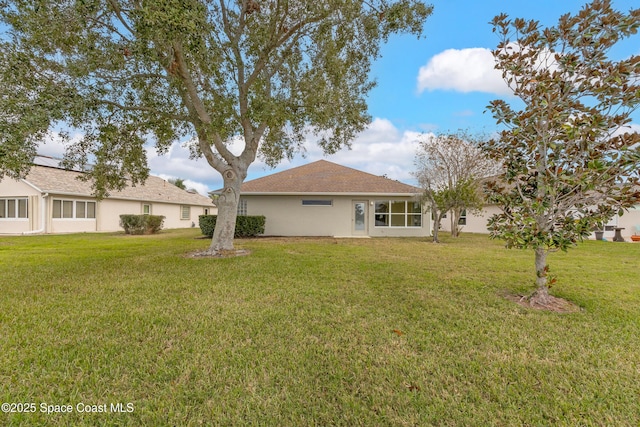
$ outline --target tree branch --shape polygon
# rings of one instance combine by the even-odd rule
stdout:
[[[187,121],[189,118],[186,116],[163,112],[154,108],[142,106],[125,106],[116,102],[111,101],[102,99],[98,101],[99,103],[116,107],[117,109],[125,111],[139,111],[148,112],[163,116],[173,120],[183,121]]]
[[[122,13],[122,10],[120,6],[116,0],[107,0],[107,2],[113,9],[115,14],[119,21],[123,26],[125,28],[132,34],[136,34],[135,30],[130,26],[128,22],[124,17]]]
[[[179,42],[173,42],[172,45],[175,62],[177,65],[177,73],[185,85],[187,94],[191,105],[192,105],[196,112],[199,119],[205,124],[211,124],[211,118],[206,110],[204,104],[200,98],[196,87],[192,79],[186,62],[184,56],[181,43]]]

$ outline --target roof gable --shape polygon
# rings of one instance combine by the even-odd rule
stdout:
[[[177,187],[161,178],[154,176],[149,176],[143,185],[129,186],[120,191],[112,190],[107,198],[137,200],[153,202],[158,202],[207,206],[212,204],[212,200],[202,195],[188,192]],[[93,197],[92,182],[79,179],[84,173],[52,167],[33,165],[25,180],[25,181],[44,193]]]
[[[385,194],[414,194],[422,192],[419,188],[383,177],[371,174],[323,160],[314,162],[243,183],[241,189],[241,194],[262,193],[292,193],[296,194],[307,193],[327,194],[340,193]]]

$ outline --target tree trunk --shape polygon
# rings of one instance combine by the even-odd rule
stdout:
[[[231,169],[227,169],[222,175],[223,176],[224,188],[217,201],[217,205],[218,211],[216,224],[213,235],[211,244],[208,251],[213,254],[223,251],[230,251],[234,250],[234,237],[238,206],[240,194],[240,189],[243,179],[238,173]]]
[[[459,220],[461,212],[461,210],[457,208],[455,208],[451,210],[451,236],[455,238],[459,236]]]
[[[535,248],[536,289],[536,291],[530,296],[530,302],[534,304],[547,305],[549,301],[549,296],[547,283],[548,269],[546,261],[548,252],[543,248]]]
[[[434,211],[434,216],[433,231],[432,233],[433,237],[432,242],[435,243],[440,243],[439,240],[438,234],[439,230],[441,224],[442,214],[436,211]]]

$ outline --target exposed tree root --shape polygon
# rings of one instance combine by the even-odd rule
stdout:
[[[235,257],[246,256],[252,253],[248,250],[240,249],[233,250],[201,250],[192,252],[185,254],[185,257],[190,258],[231,258]]]
[[[582,310],[579,306],[565,299],[546,294],[542,299],[535,291],[533,294],[528,296],[516,295],[508,293],[504,295],[507,299],[516,303],[523,307],[539,310],[543,310],[561,313],[570,313],[577,312]]]

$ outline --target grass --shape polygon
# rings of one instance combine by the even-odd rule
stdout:
[[[560,283],[551,292],[583,307],[579,313],[561,314],[525,309],[503,298],[504,293],[527,293],[533,280],[533,253],[507,249],[481,235],[468,235],[436,245],[420,239],[259,239],[238,241],[238,246],[253,251],[251,256],[228,259],[193,259],[183,254],[207,247],[194,230],[178,230],[151,236],[96,234],[0,238],[0,402],[36,403],[35,413],[0,413],[0,425],[106,425],[133,426],[262,425],[269,426],[328,425],[361,426],[466,425],[525,426],[534,425],[639,426],[640,418],[640,245],[588,241],[566,254],[552,254],[550,264]],[[42,413],[48,405],[72,405],[71,413]],[[77,405],[107,405],[104,413],[80,412]],[[111,413],[111,403],[131,404],[132,413]]]

